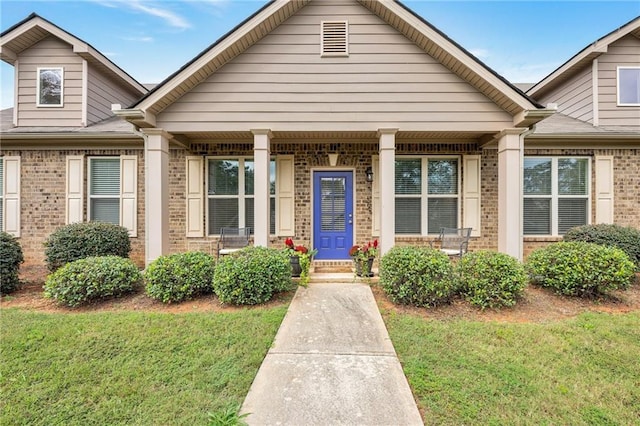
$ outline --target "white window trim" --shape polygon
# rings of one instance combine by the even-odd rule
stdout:
[[[453,156],[449,155],[396,155],[395,160],[400,160],[421,159],[421,186],[422,194],[394,194],[394,203],[396,198],[421,198],[421,234],[395,234],[396,237],[405,238],[431,236],[438,234],[428,234],[428,198],[451,198],[455,195],[457,202],[457,215],[456,222],[459,228],[462,219],[461,214],[462,197],[461,176],[461,168],[462,156],[457,155]],[[452,159],[457,161],[457,183],[456,194],[428,194],[428,160],[447,160]]]
[[[65,80],[63,67],[38,67],[36,73],[36,81],[37,85],[36,90],[36,106],[46,108],[60,108],[64,107],[64,80]],[[60,104],[42,104],[40,97],[40,90],[41,82],[40,75],[42,70],[59,70],[61,75]]]
[[[622,103],[620,99],[621,95],[620,84],[620,71],[625,69],[638,70],[638,78],[640,79],[640,66],[618,66],[616,70],[616,80],[617,102],[617,106],[629,106],[636,107],[640,106],[640,93],[638,93],[638,103]],[[640,80],[638,83],[638,89],[640,92]]]
[[[532,199],[536,198],[541,199],[551,199],[551,234],[524,234],[524,238],[547,237],[561,237],[558,231],[558,200],[563,198],[570,199],[582,198],[587,199],[587,219],[586,224],[591,224],[592,208],[591,184],[592,162],[591,157],[585,156],[525,156],[524,159],[533,158],[542,160],[547,159],[551,160],[551,195],[526,195],[523,190],[523,200],[526,198]],[[587,159],[587,166],[586,195],[558,195],[558,169],[557,165],[559,159]],[[522,214],[524,220],[524,206]]]
[[[238,194],[234,195],[210,195],[208,191],[209,189],[209,164],[210,160],[216,160],[239,161],[239,170],[244,171],[244,162],[248,160],[256,162],[253,156],[207,156],[205,159],[205,187],[204,192],[206,208],[205,219],[206,236],[219,236],[219,233],[209,233],[211,212],[209,206],[209,199],[213,199],[217,198],[224,199],[234,198],[240,200],[251,199],[255,199],[255,194],[249,195],[244,194],[244,189],[242,195],[240,190],[245,188],[245,173],[239,173],[238,180]],[[238,211],[238,228],[246,227],[245,220],[246,215],[245,202],[239,202]],[[278,216],[278,205],[277,201],[278,193],[278,186],[276,182],[276,189],[275,194],[270,194],[270,200],[274,199],[276,213],[276,221]],[[275,161],[275,157],[271,156],[270,162]],[[276,177],[277,175],[277,162],[276,164]],[[276,226],[276,233],[278,231]]]

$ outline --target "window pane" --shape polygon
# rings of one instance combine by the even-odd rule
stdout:
[[[529,158],[524,158],[524,165],[523,190],[525,195],[551,195],[551,159]]]
[[[208,195],[238,195],[239,174],[239,162],[236,160],[209,160],[209,182]],[[215,234],[219,233],[219,227]]]
[[[580,199],[558,199],[558,233],[562,235],[566,233],[570,228],[587,224],[588,200],[584,198]]]
[[[345,193],[346,183],[345,178],[321,178],[320,182],[321,198],[321,230],[331,232],[331,231],[340,232],[345,230],[346,226],[346,218]]]
[[[458,183],[457,178],[457,160],[429,160],[428,165],[428,194],[457,194]]]
[[[410,160],[396,160],[395,165],[395,194],[421,194],[421,159],[412,159]]]
[[[640,104],[640,69],[634,68],[621,68],[619,71],[619,101],[623,104]]]
[[[4,185],[3,184],[4,175],[3,168],[3,160],[4,159],[0,158],[0,197],[3,196]]]
[[[551,199],[538,199],[524,198],[524,235],[547,235],[551,234]]]
[[[63,70],[59,68],[54,68],[50,69],[39,69],[39,91],[38,103],[41,105],[62,105],[63,72]]]
[[[396,198],[395,203],[395,234],[421,234],[421,200],[418,198]]]
[[[456,198],[430,198],[428,201],[428,234],[436,234],[440,232],[440,228],[444,227],[453,228],[457,228],[457,207],[458,203]]]
[[[117,225],[119,224],[120,208],[120,200],[111,198],[92,198],[90,208],[91,213],[90,216],[90,221],[96,221],[112,223]]]
[[[276,233],[276,201],[275,197],[271,197],[270,200],[270,234],[275,235]]]
[[[254,199],[252,198],[245,198],[245,227],[247,227],[251,228],[252,234],[254,230]]]
[[[587,182],[588,178],[587,174],[588,170],[588,160],[584,159],[560,158],[562,159],[558,159],[558,191],[560,195],[587,195]]]
[[[120,195],[120,159],[97,159],[91,159],[90,174],[90,195]]]
[[[237,198],[226,199],[220,198],[211,198],[208,200],[209,206],[209,234],[219,234],[222,227],[239,227],[238,217],[239,207]]]
[[[275,196],[276,192],[276,161],[272,160],[270,162],[270,194]]]
[[[254,174],[255,176],[254,167],[254,160],[244,160],[244,167],[245,189],[245,195],[254,195]]]

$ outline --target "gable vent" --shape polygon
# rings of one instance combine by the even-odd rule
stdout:
[[[322,42],[321,51],[321,56],[348,56],[348,21],[323,21],[321,24]]]

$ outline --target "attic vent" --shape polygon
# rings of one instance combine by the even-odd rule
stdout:
[[[348,56],[348,21],[323,21],[321,24],[322,42],[321,51],[321,56]]]

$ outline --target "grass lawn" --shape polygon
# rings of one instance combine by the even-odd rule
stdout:
[[[1,331],[0,360],[0,424],[56,425],[114,425],[207,424],[207,413],[224,411],[242,402],[286,312],[286,306],[258,309],[227,313],[199,313],[177,314],[128,312],[68,314],[52,314],[6,309],[0,311]]]
[[[384,312],[385,320],[392,340],[425,419],[426,425],[505,425],[631,425],[640,422],[640,312],[618,315],[587,313],[572,319],[550,323],[509,323],[429,320],[407,314]]]

